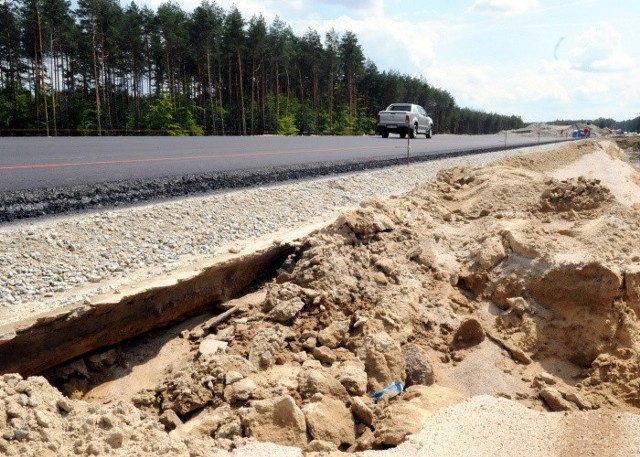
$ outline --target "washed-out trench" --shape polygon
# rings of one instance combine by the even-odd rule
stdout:
[[[144,286],[125,295],[112,295],[105,302],[75,304],[41,315],[34,319],[13,323],[0,329],[0,373],[19,373],[24,376],[36,375],[79,356],[137,337],[153,329],[175,323],[195,314],[212,311],[253,284],[274,275],[276,270],[294,249],[293,245],[283,243],[207,266],[203,270],[191,271],[187,274],[174,276],[162,282]]]

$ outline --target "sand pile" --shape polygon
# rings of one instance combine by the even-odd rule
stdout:
[[[376,450],[383,456],[396,446],[403,454],[447,455],[439,432],[475,436],[468,428],[480,417],[479,410],[503,412],[506,424],[525,416],[538,426],[548,427],[533,455],[549,455],[551,449],[562,450],[563,455],[578,455],[586,448],[577,440],[565,443],[550,410],[572,412],[564,429],[594,423],[618,424],[624,411],[634,418],[640,406],[640,269],[639,216],[629,193],[640,195],[633,181],[617,180],[627,186],[627,201],[616,199],[620,191],[586,172],[566,179],[573,167],[562,167],[589,157],[614,162],[629,177],[636,172],[619,159],[620,152],[613,142],[573,142],[557,151],[505,160],[489,167],[448,169],[404,196],[388,199],[375,196],[304,240],[270,284],[247,299],[234,302],[234,313],[220,323],[189,324],[176,338],[168,338],[146,359],[147,369],[131,370],[132,359],[114,350],[77,361],[49,375],[64,392],[78,400],[65,398],[42,378],[24,380],[9,374],[0,381],[0,450],[8,455],[215,455],[259,440],[292,447],[269,451],[271,455],[330,454]],[[374,402],[370,394],[397,380],[406,388],[400,395]],[[466,455],[483,455],[477,438],[468,444],[477,448]],[[493,451],[499,455],[511,455],[502,447]]]

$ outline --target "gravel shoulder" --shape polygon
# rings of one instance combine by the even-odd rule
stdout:
[[[115,291],[127,284],[168,274],[182,267],[231,252],[247,252],[254,243],[285,239],[292,235],[301,236],[336,217],[340,211],[358,204],[373,195],[391,196],[406,192],[418,184],[433,177],[439,169],[457,166],[479,166],[506,157],[551,150],[559,146],[551,144],[527,148],[458,157],[375,170],[232,191],[220,191],[205,195],[105,211],[93,211],[70,215],[0,224],[0,244],[5,248],[0,263],[0,324],[11,323],[76,302],[90,301],[92,297]]]

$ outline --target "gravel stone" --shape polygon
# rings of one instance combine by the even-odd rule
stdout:
[[[330,221],[341,211],[377,194],[387,196],[404,193],[416,185],[432,178],[439,169],[457,166],[479,166],[503,157],[552,149],[555,144],[526,148],[420,161],[406,165],[404,159],[394,166],[394,161],[383,161],[372,165],[387,168],[336,175],[332,173],[362,170],[373,164],[338,164],[328,167],[281,170],[262,170],[251,174],[191,176],[145,182],[107,183],[101,188],[95,186],[69,189],[34,190],[17,193],[0,193],[0,244],[4,248],[0,262],[0,323],[13,322],[75,302],[87,302],[96,294],[115,290],[133,276],[140,278],[162,275],[184,264],[207,258],[228,250],[239,241],[262,237],[316,220]],[[154,202],[106,210],[105,205],[119,206],[152,198]],[[43,218],[23,219],[44,213],[65,215]],[[95,192],[100,193],[100,204],[92,206],[85,203],[95,201]],[[210,192],[200,196],[183,197],[196,192]],[[158,196],[178,198],[174,200],[158,200]]]

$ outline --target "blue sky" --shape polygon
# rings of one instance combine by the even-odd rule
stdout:
[[[217,4],[228,12],[234,4],[247,20],[261,13],[269,23],[277,16],[292,27],[297,35],[303,35],[310,27],[323,35],[332,28],[341,34],[350,30],[357,35],[366,57],[370,58],[380,70],[395,70],[401,73],[424,77],[430,84],[450,92],[460,106],[511,115],[520,115],[526,121],[545,121],[559,119],[591,119],[603,117],[625,120],[640,115],[640,0],[295,0],[216,0]],[[174,0],[186,11],[192,11],[201,0]],[[156,7],[164,0],[145,0],[149,6]]]

